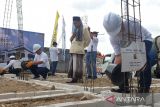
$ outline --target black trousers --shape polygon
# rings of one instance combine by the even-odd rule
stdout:
[[[17,68],[18,69],[11,68],[13,69],[9,68],[9,73],[16,74],[16,76],[19,76],[21,71],[21,69]]]
[[[124,75],[125,79],[124,77],[124,83],[123,83],[120,85],[119,86],[120,89],[125,90],[129,90],[129,86],[128,77],[129,73],[127,72],[125,72]]]
[[[35,65],[33,66],[32,66],[30,70],[31,70],[32,74],[36,77],[39,77],[40,75],[44,78],[48,77],[47,76],[48,71],[49,73],[49,69],[45,67],[38,67]]]

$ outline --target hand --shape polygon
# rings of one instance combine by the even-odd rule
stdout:
[[[34,64],[34,62],[33,61],[29,61],[26,65],[27,68],[31,68]]]
[[[4,73],[5,72],[7,71],[3,68],[0,68],[0,74]]]
[[[70,39],[70,42],[72,42],[75,37],[75,34],[73,33]]]
[[[115,57],[114,64],[121,64],[121,55],[116,55]]]

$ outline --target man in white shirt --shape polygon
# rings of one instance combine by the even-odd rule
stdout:
[[[8,58],[10,58],[10,60],[8,64],[3,68],[2,69],[3,73],[5,73],[8,69],[9,74],[10,73],[16,74],[16,76],[19,76],[20,70],[20,68],[17,68],[15,67],[19,61],[17,60],[16,59],[14,55],[12,55]]]
[[[104,16],[104,18],[103,25],[105,29],[109,35],[111,44],[114,50],[115,54],[115,59],[114,63],[117,64],[121,64],[121,51],[120,53],[121,46],[121,42],[131,41],[129,42],[136,41],[143,41],[145,44],[147,60],[146,66],[144,70],[140,72],[140,79],[139,83],[140,85],[140,89],[138,90],[140,93],[145,92],[143,93],[148,93],[150,89],[151,81],[151,59],[150,53],[152,45],[152,39],[151,34],[147,29],[142,26],[141,26],[139,22],[135,20],[135,22],[134,23],[134,19],[126,20],[122,20],[120,16],[114,13],[111,12]],[[120,92],[128,92],[129,88],[128,86],[129,86],[127,78],[125,78],[125,83],[118,87],[121,88],[113,91]]]
[[[58,61],[58,56],[59,52],[57,47],[57,43],[55,42],[53,42],[53,47],[51,47],[49,48],[50,56],[51,63],[50,66],[51,69],[50,70],[52,74],[52,76],[55,76],[56,69]]]
[[[50,67],[48,58],[47,54],[42,51],[41,46],[40,44],[34,44],[33,47],[33,51],[35,54],[35,56],[34,61],[32,61],[28,62],[27,66],[26,64],[27,68],[30,68],[32,73],[33,73],[34,76],[33,79],[39,78],[40,76],[41,75],[45,81],[46,77],[47,79],[47,74],[49,71]]]
[[[97,78],[96,65],[96,61],[97,51],[98,41],[98,37],[97,39],[98,32],[95,31],[90,33],[91,40],[89,45],[87,49],[86,59],[87,71],[89,80],[90,79],[96,79]]]

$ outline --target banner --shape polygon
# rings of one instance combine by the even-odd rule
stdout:
[[[57,10],[56,15],[54,27],[53,33],[51,41],[51,48],[54,41],[55,43],[57,40],[57,34],[58,24],[59,14]]]
[[[41,45],[43,48],[44,46],[44,33],[33,32],[29,31],[21,31],[21,35],[22,34],[24,35],[22,36],[19,35],[19,30],[12,29],[6,28],[0,28],[0,51],[8,51],[23,47],[28,50],[32,52],[33,50],[33,44],[37,43]],[[24,44],[22,45],[21,43],[22,43]],[[22,41],[20,42],[18,41]]]
[[[122,62],[122,70],[120,71],[124,72],[128,72],[137,71],[141,69],[146,63],[146,56],[145,43],[143,42],[132,42],[126,45],[128,45],[128,46],[121,48]]]
[[[66,27],[65,21],[63,15],[62,18],[62,49],[63,59],[65,62],[65,56],[66,42],[66,38],[65,25]]]

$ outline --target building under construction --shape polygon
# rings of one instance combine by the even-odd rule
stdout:
[[[19,59],[20,58],[26,58],[28,59],[33,58],[33,54],[32,50],[33,50],[32,48],[33,44],[37,43],[41,44],[42,48],[44,45],[44,35],[45,34],[41,33],[26,31],[21,31],[13,29],[4,28],[0,28],[0,38],[1,42],[0,43],[1,43],[0,48],[0,62],[6,62],[8,60],[9,56],[14,55]],[[18,38],[20,37],[19,31],[23,35],[22,38]]]

